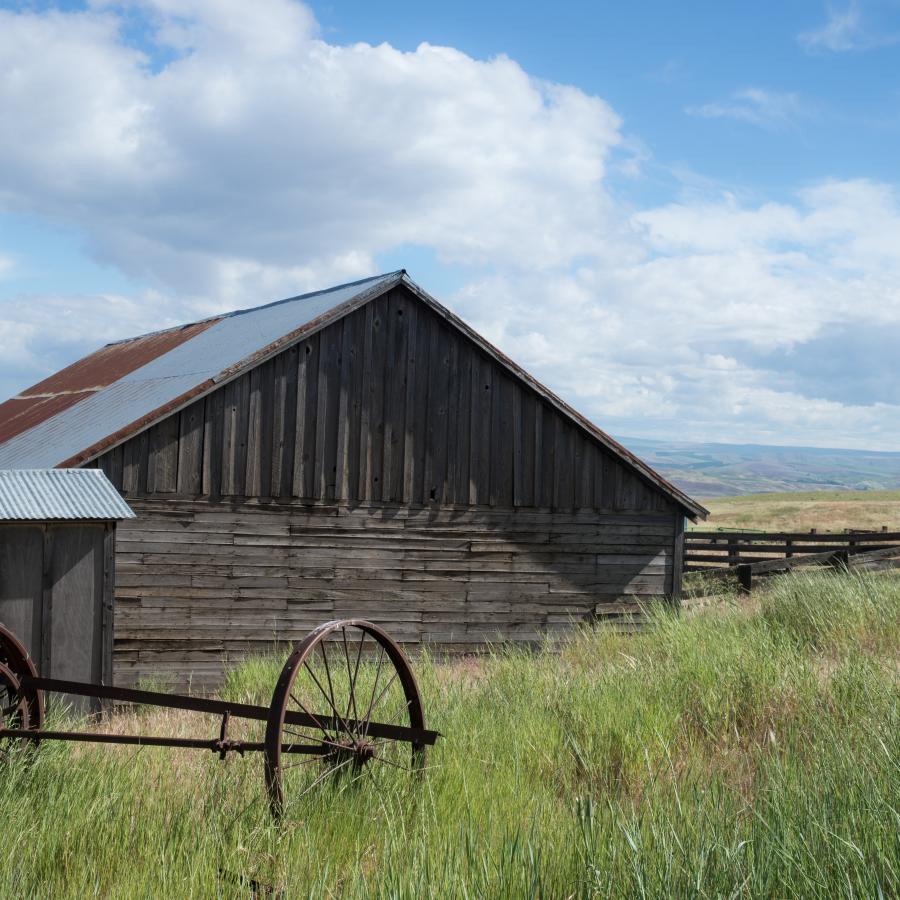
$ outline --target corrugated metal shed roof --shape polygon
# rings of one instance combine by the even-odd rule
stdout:
[[[48,469],[36,470],[20,469],[16,470],[0,470],[0,521],[93,520],[117,520],[135,518],[134,513],[100,469]]]

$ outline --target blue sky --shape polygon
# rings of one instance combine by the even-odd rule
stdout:
[[[900,172],[900,0],[864,2],[541,4],[296,3],[291,0],[133,0],[127,3],[0,3],[0,356],[0,393],[7,397],[108,340],[400,266],[607,431],[644,437],[900,449]]]
[[[815,176],[897,178],[900,128],[900,65],[895,44],[900,37],[900,3],[826,4],[788,0],[780,3],[666,2],[520,4],[514,2],[434,4],[412,2],[313,4],[326,38],[340,42],[387,42],[409,51],[424,41],[456,47],[479,59],[505,53],[537,77],[572,84],[606,99],[625,120],[626,129],[644,141],[661,162],[656,184],[643,185],[644,197],[664,199],[671,186],[666,167],[680,164],[700,175],[776,196]],[[748,122],[725,116],[685,122],[685,111],[712,103],[727,104],[732,94],[750,86],[798,97],[794,114],[784,121],[774,118],[763,128],[746,127]],[[801,37],[824,29],[830,20],[855,11],[858,24],[845,38],[861,45],[849,52],[805,45]]]

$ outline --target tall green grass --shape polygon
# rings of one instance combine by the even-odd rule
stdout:
[[[581,630],[561,650],[533,653],[508,648],[481,660],[444,665],[425,658],[415,663],[430,725],[443,733],[422,780],[412,782],[402,772],[377,791],[342,782],[316,792],[292,825],[273,825],[267,814],[259,756],[219,763],[212,754],[44,745],[31,765],[9,765],[0,775],[0,892],[2,896],[567,897],[713,896],[718,897],[888,897],[900,895],[900,581],[879,576],[819,573],[778,580],[751,609],[735,607],[685,618],[657,612],[641,635],[625,636],[604,628]],[[282,660],[261,658],[233,671],[222,691],[228,696],[267,703]],[[215,722],[199,717],[198,729],[215,730]]]

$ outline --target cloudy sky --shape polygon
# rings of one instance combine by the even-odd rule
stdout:
[[[7,397],[110,340],[400,267],[589,417],[615,435],[899,450],[900,437],[900,2],[626,3],[405,2],[302,4],[288,0],[100,0],[88,3],[0,2],[0,394]]]

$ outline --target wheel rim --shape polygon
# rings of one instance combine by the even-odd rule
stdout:
[[[424,730],[425,724],[420,694],[407,659],[397,644],[379,627],[363,620],[351,619],[326,623],[313,631],[293,652],[284,666],[274,692],[266,731],[265,754],[266,785],[273,814],[277,817],[290,813],[292,808],[318,786],[339,781],[346,783],[366,779],[381,788],[404,772],[418,772],[424,765],[425,745],[385,735],[383,726],[402,726]],[[315,725],[304,726],[285,722],[291,711],[314,718]]]
[[[30,724],[29,717],[29,705],[26,697],[22,694],[19,680],[16,674],[7,666],[0,662],[0,733],[5,729],[28,729]],[[23,738],[10,738],[0,737],[0,763],[8,759],[12,751],[23,744]]]
[[[0,625],[0,664],[13,674],[19,683],[26,676],[37,677],[38,672],[26,649],[14,634],[2,625]],[[18,727],[27,727],[33,729],[38,729],[43,725],[44,717],[44,710],[43,693],[39,690],[20,687],[19,691],[27,706],[28,712],[28,725]]]

